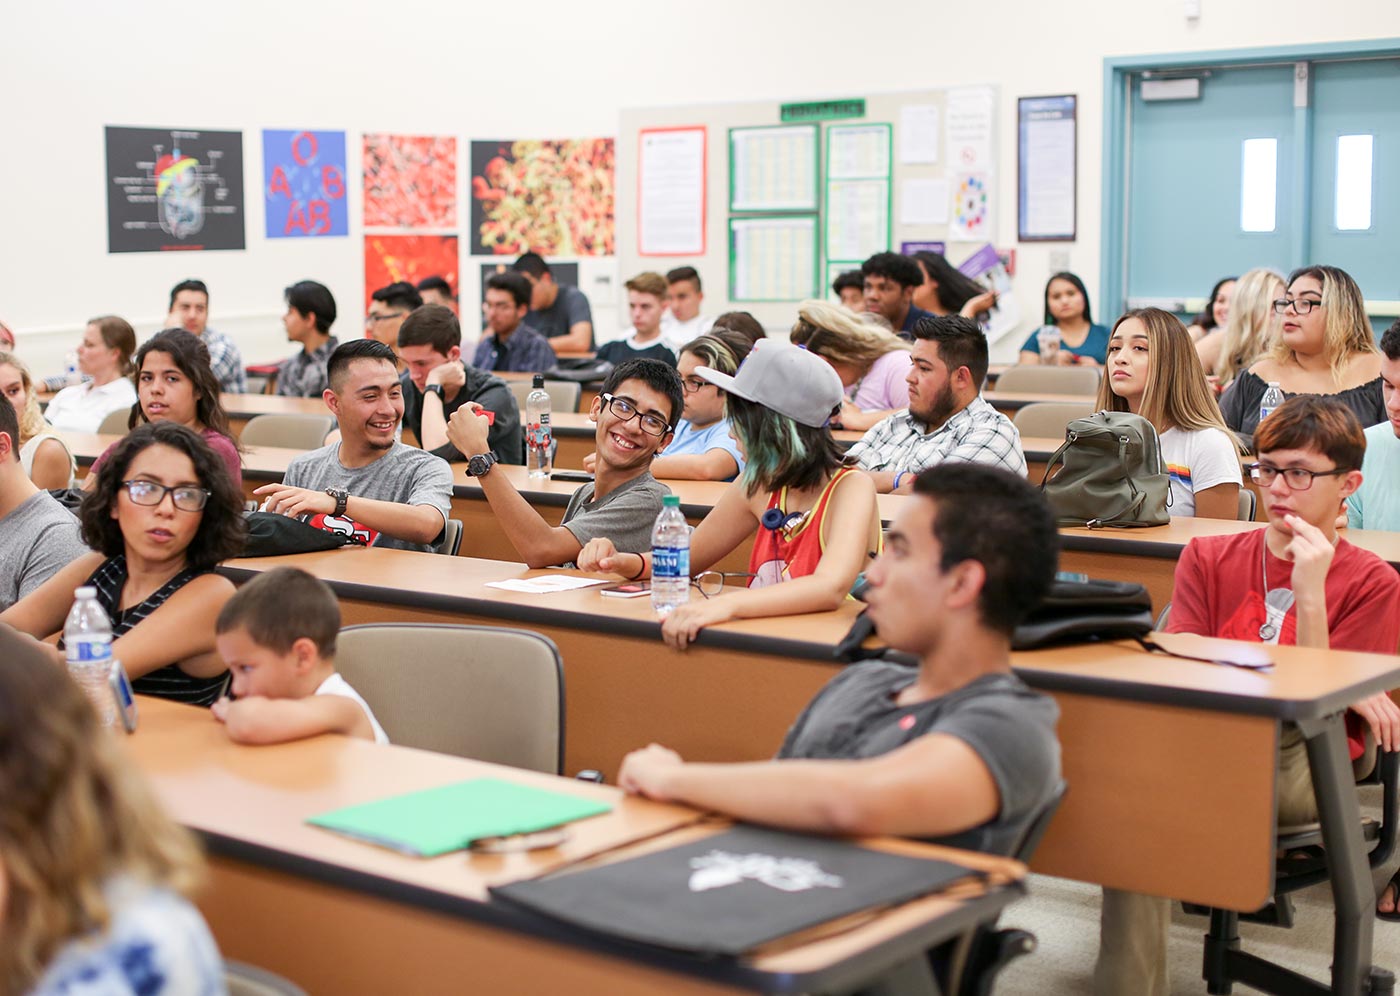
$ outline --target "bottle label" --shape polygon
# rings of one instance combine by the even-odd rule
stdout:
[[[109,640],[78,639],[73,641],[65,641],[67,660],[73,662],[103,661],[111,658],[111,644]]]
[[[690,578],[690,552],[688,547],[653,547],[652,578]]]
[[[527,431],[527,443],[531,448],[540,449],[548,448],[553,440],[550,426],[548,420],[543,420],[539,423],[530,425]]]
[[[1262,421],[1271,415],[1274,410],[1275,410],[1273,406],[1261,406],[1259,413],[1259,421]]]

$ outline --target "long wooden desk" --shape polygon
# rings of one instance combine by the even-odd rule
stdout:
[[[832,989],[858,983],[985,920],[1022,893],[1023,866],[1015,861],[892,840],[863,842],[886,850],[952,859],[988,872],[989,884],[961,883],[824,938],[819,930],[775,944],[746,959],[700,959],[595,939],[489,900],[486,887],[533,877],[617,847],[621,858],[719,831],[724,823],[697,824],[699,812],[625,796],[618,790],[436,754],[329,736],[271,748],[233,745],[206,710],[142,697],[140,727],[125,745],[174,817],[203,836],[211,853],[211,882],[199,902],[224,954],[277,971],[314,993],[558,992],[611,994],[769,992]],[[306,825],[306,818],[331,809],[485,775],[607,801],[613,812],[571,824],[567,841],[557,848],[498,855],[455,853],[433,859],[413,859]]]

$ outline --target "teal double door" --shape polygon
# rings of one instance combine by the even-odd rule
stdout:
[[[1121,183],[1104,208],[1123,224],[1121,236],[1110,240],[1124,255],[1105,269],[1108,311],[1127,303],[1195,310],[1217,279],[1263,265],[1283,272],[1312,262],[1341,266],[1359,282],[1376,325],[1383,329],[1400,311],[1400,57],[1391,56],[1168,68],[1166,77],[1199,79],[1197,99],[1144,99],[1143,83],[1163,79],[1163,72],[1136,68],[1121,75],[1123,117]]]

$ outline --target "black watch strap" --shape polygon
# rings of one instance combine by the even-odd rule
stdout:
[[[434,394],[445,403],[445,392],[443,386],[439,384],[427,384],[424,389],[425,395],[429,393]]]
[[[336,500],[336,505],[333,514],[334,517],[343,517],[346,513],[349,495],[347,491],[333,488],[327,488],[326,493]]]

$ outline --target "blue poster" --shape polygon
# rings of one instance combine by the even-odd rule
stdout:
[[[348,234],[348,212],[346,196],[346,141],[344,132],[275,130],[263,130],[265,222],[267,239],[286,238],[344,236]]]

